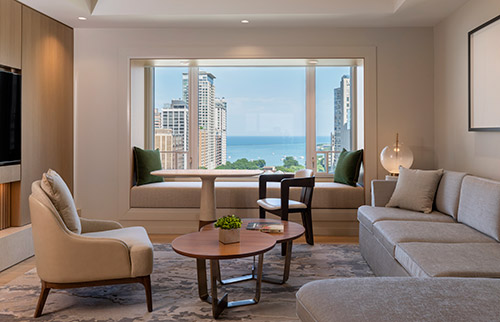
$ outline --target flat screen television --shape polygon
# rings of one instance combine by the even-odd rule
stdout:
[[[21,161],[21,75],[0,70],[0,166],[19,164]]]

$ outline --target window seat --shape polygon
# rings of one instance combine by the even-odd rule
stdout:
[[[192,182],[171,181],[167,182],[155,183],[139,186],[131,187],[130,208],[199,208],[200,202],[201,182]],[[364,188],[360,186],[355,187],[331,182],[316,182],[313,194],[312,209],[356,209],[364,204]],[[218,181],[215,184],[216,196],[216,208],[247,209],[257,209],[258,191],[258,182],[230,182]],[[280,198],[279,183],[270,183],[268,186],[268,197]],[[291,188],[291,199],[298,200],[300,195],[300,188]]]

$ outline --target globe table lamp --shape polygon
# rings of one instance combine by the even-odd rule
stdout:
[[[399,167],[402,166],[406,168],[410,168],[413,163],[413,154],[410,149],[399,142],[399,136],[400,135],[396,134],[396,142],[391,146],[387,146],[381,151],[380,158],[382,166],[390,173],[390,177],[396,178],[399,174]]]

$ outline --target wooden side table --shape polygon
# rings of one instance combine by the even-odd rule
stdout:
[[[275,246],[276,242],[275,238],[264,233],[242,229],[240,239],[240,243],[228,244],[226,245],[219,242],[218,237],[218,231],[214,230],[191,233],[177,238],[172,242],[172,247],[175,252],[188,257],[196,258],[199,297],[212,305],[213,318],[218,318],[225,308],[256,304],[260,301],[263,263],[263,254],[271,249]],[[227,293],[219,300],[217,290],[218,266],[218,261],[246,257],[259,256],[256,278],[255,298],[229,302]],[[209,296],[208,290],[206,268],[206,260],[210,260],[211,292]]]
[[[200,206],[199,228],[216,220],[216,208],[215,185],[215,179],[219,177],[248,177],[260,175],[264,171],[260,170],[208,170],[188,169],[184,170],[159,170],[151,172],[152,175],[164,177],[197,177],[201,178],[202,182]]]

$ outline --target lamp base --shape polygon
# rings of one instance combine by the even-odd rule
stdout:
[[[390,181],[388,180],[392,181],[396,181],[398,180],[398,176],[396,175],[386,175],[385,180]]]

